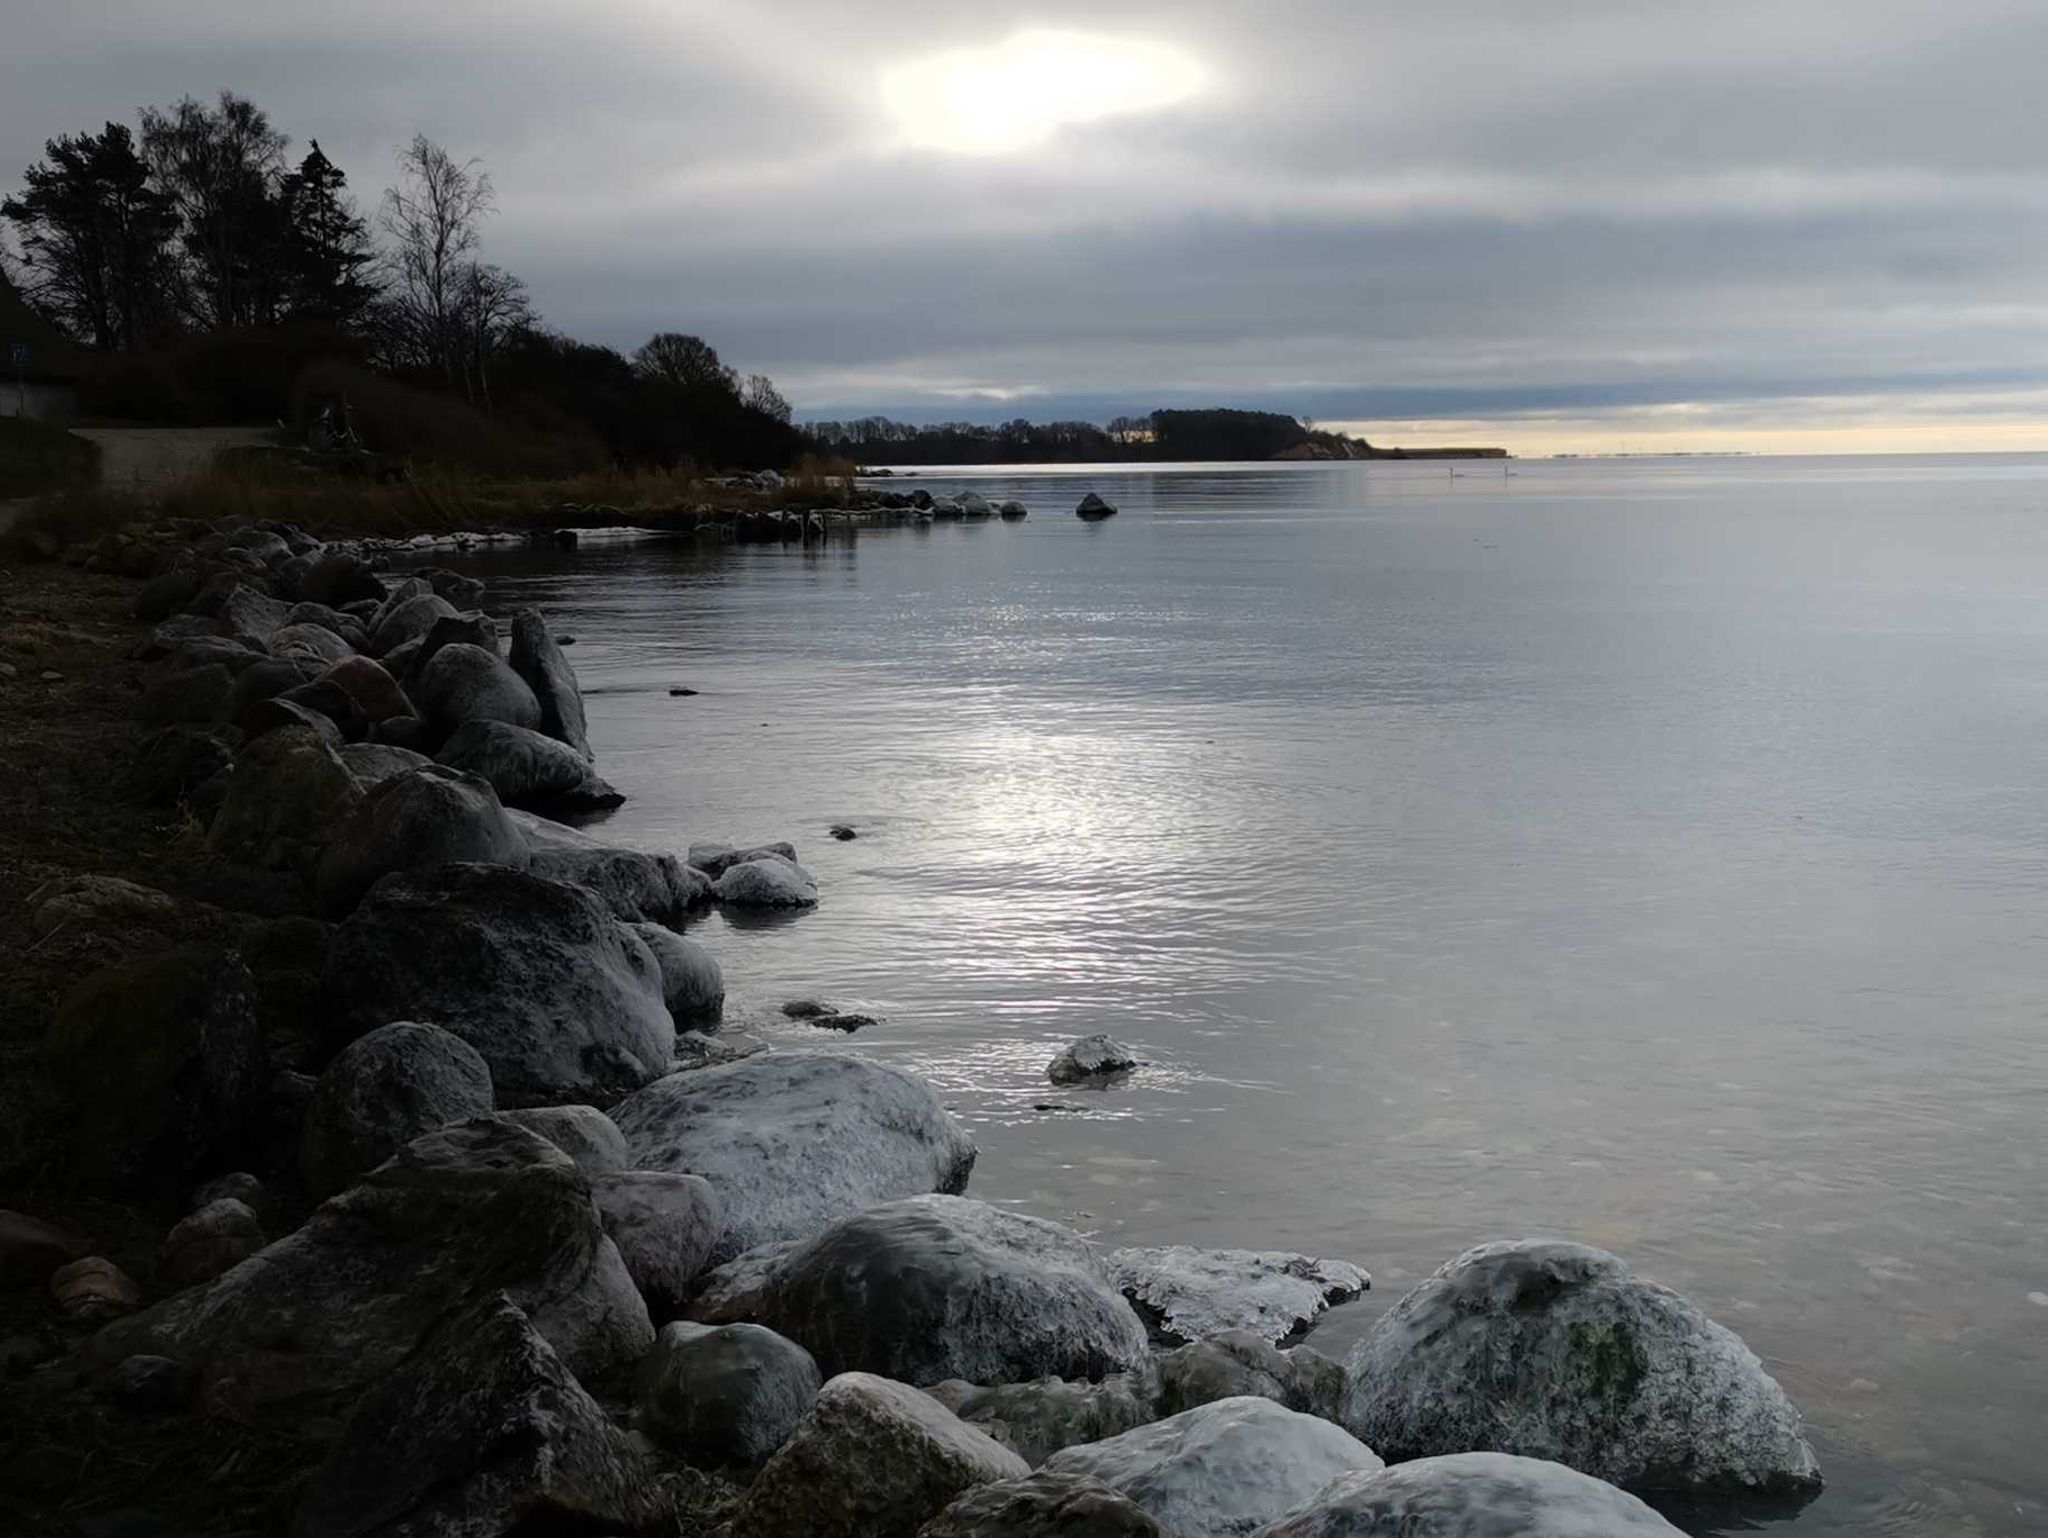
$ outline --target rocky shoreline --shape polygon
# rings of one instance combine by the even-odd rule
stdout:
[[[1249,1249],[1103,1249],[1065,1227],[967,1196],[977,1148],[929,1083],[847,1050],[755,1050],[720,1036],[724,989],[715,955],[685,931],[711,905],[803,909],[820,895],[791,845],[695,844],[682,854],[616,847],[571,825],[623,795],[599,775],[573,666],[543,614],[495,612],[477,579],[440,567],[391,572],[378,545],[318,539],[293,525],[143,520],[0,594],[0,695],[45,689],[24,753],[62,756],[109,822],[92,861],[41,845],[9,861],[24,890],[7,1009],[15,1111],[35,1124],[0,1222],[0,1358],[9,1377],[0,1525],[26,1532],[417,1534],[1209,1535],[1589,1538],[1677,1532],[1655,1508],[1711,1502],[1766,1516],[1813,1497],[1821,1477],[1796,1409],[1738,1337],[1607,1253],[1552,1239],[1482,1244],[1409,1292],[1340,1363],[1301,1343],[1321,1314],[1371,1285],[1352,1261]],[[24,673],[65,646],[107,661],[105,720],[61,736],[63,670]],[[1048,1066],[1054,1083],[1144,1071],[1130,1052],[1098,1036]],[[874,516],[1012,516],[971,493],[947,498]],[[774,523],[773,538],[810,538],[810,514],[752,513]]]

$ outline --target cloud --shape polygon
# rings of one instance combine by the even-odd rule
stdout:
[[[800,0],[598,0],[573,8],[366,0],[342,9],[199,0],[178,7],[80,0],[11,17],[0,72],[0,186],[53,134],[224,85],[253,96],[295,137],[318,136],[368,198],[415,127],[488,162],[501,196],[491,255],[528,278],[545,313],[568,331],[628,347],[660,327],[700,330],[743,367],[769,369],[806,413],[887,409],[914,415],[1088,414],[1193,400],[1263,403],[1334,419],[1503,423],[1713,406],[1713,423],[1840,409],[2012,421],[2048,383],[2048,152],[2036,131],[2039,59],[2048,51],[2048,13],[2033,3],[1791,0],[1682,8],[1600,0],[1238,5],[977,7]],[[1201,86],[1150,92],[1144,72],[1068,74],[1027,40],[1051,33],[1095,59],[1183,59]],[[920,97],[931,97],[933,132],[915,132]]]

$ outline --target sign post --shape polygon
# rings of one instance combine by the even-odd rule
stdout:
[[[26,420],[25,394],[25,368],[30,353],[27,344],[20,342],[9,343],[10,358],[16,374],[17,388],[17,417]]]

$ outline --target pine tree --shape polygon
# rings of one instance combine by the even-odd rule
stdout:
[[[280,197],[285,233],[283,314],[290,320],[323,322],[345,330],[354,328],[377,297],[380,289],[371,277],[375,258],[366,223],[347,195],[345,175],[311,139],[309,154],[281,182]]]

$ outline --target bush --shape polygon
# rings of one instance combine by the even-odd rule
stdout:
[[[355,343],[326,327],[300,326],[232,331],[182,339],[148,351],[100,359],[80,383],[80,409],[87,416],[177,426],[267,424],[291,415],[297,383],[313,368],[353,363],[359,353]]]
[[[30,419],[0,418],[0,500],[33,496],[91,485],[99,475],[99,446],[56,425]]]
[[[582,424],[561,420],[537,430],[488,417],[452,395],[385,378],[358,367],[327,362],[312,367],[300,379],[292,401],[291,420],[304,431],[324,406],[346,402],[355,431],[370,451],[411,462],[415,467],[457,469],[493,476],[529,478],[566,477],[603,466],[608,459],[599,438]]]

